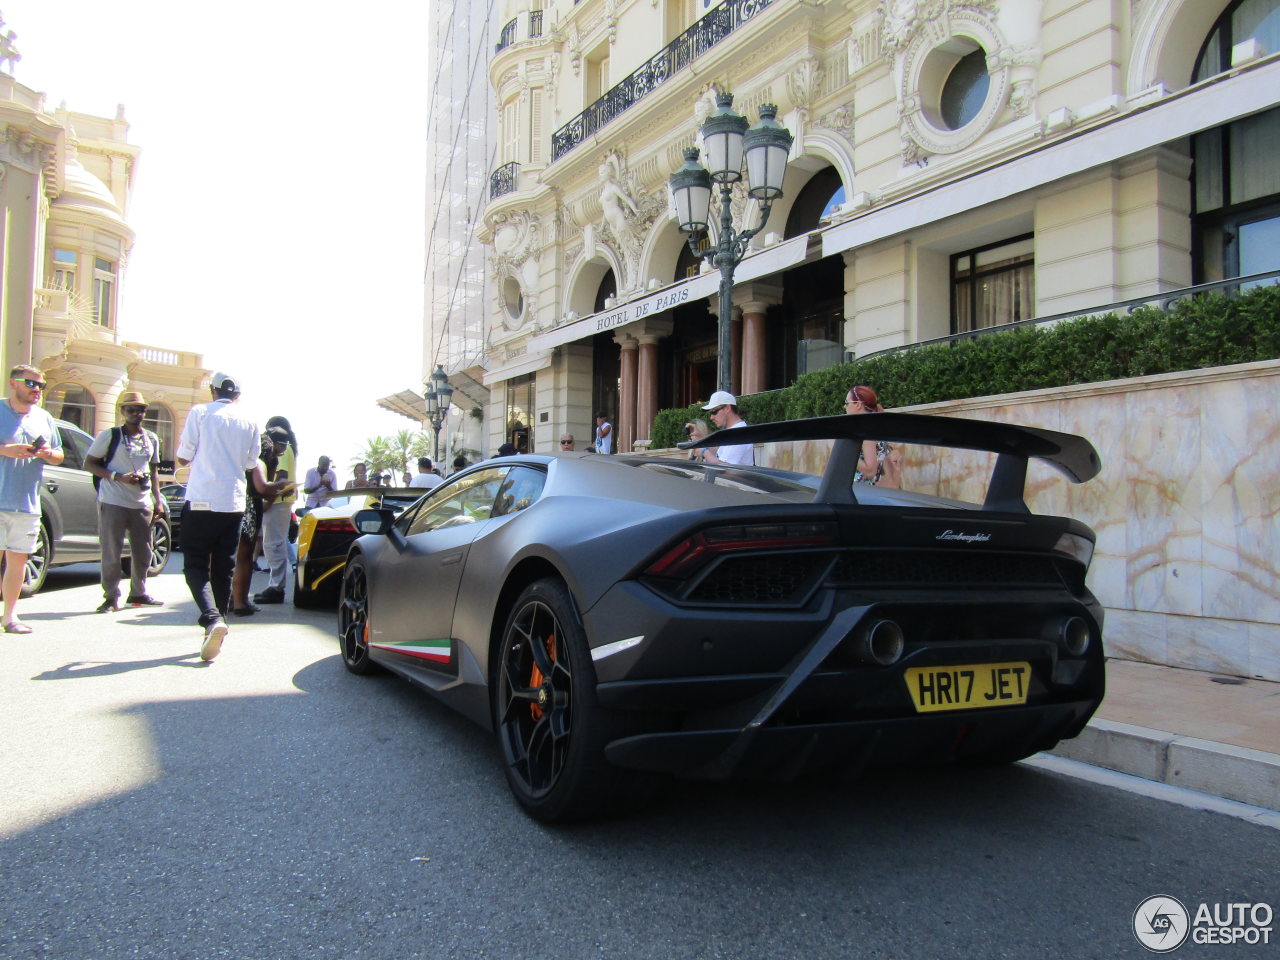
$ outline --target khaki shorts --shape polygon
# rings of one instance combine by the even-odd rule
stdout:
[[[4,550],[29,555],[35,550],[41,519],[39,514],[31,514],[20,512],[8,512],[0,511],[0,545]]]

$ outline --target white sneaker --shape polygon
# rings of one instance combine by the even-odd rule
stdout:
[[[228,627],[222,621],[218,621],[205,628],[205,639],[201,647],[200,656],[203,661],[211,661],[219,654],[223,641],[228,633]]]

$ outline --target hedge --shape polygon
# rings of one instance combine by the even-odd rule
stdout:
[[[790,387],[740,398],[739,411],[751,423],[840,414],[849,388],[862,383],[874,387],[884,407],[891,408],[1280,358],[1280,286],[1272,285],[1231,296],[1208,294],[1180,299],[1168,309],[1141,307],[1126,315],[1109,314],[1079,318],[1049,326],[1029,326],[951,343],[919,347],[842,364],[800,376]],[[683,426],[690,419],[707,417],[698,405],[658,412],[652,432],[652,448],[667,448],[684,439]]]

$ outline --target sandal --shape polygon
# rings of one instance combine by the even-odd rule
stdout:
[[[29,634],[33,632],[32,628],[24,623],[17,621],[11,621],[3,625],[4,632],[12,634]]]

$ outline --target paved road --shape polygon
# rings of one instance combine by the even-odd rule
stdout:
[[[1133,909],[1149,895],[1170,894],[1186,903],[1267,901],[1280,910],[1280,831],[1133,795],[1023,765],[982,771],[899,771],[870,775],[854,785],[675,785],[652,809],[627,821],[551,829],[527,820],[510,801],[489,736],[395,679],[349,677],[336,656],[329,615],[278,607],[236,626],[215,664],[198,662],[199,635],[176,563],[152,584],[166,607],[97,617],[96,567],[56,571],[46,592],[23,606],[31,637],[0,636],[0,771],[0,957],[111,960],[118,958],[378,958],[656,958],[1097,957],[1148,956],[1130,932]],[[1275,957],[1280,947],[1188,945],[1174,957]]]

